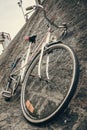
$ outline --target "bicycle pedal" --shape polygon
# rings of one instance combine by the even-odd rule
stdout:
[[[2,94],[3,97],[10,98],[12,97],[12,93],[9,91],[3,91]]]

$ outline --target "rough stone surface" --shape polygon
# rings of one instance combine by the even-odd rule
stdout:
[[[1,94],[2,88],[6,86],[7,78],[10,72],[10,67],[13,62],[16,58],[21,56],[25,51],[27,47],[27,44],[23,42],[23,37],[27,35],[30,35],[37,34],[37,44],[46,32],[47,24],[46,20],[43,19],[43,13],[39,12],[34,13],[31,17],[29,21],[27,22],[16,36],[8,47],[0,57],[0,130],[87,130],[87,54],[87,4],[86,0],[51,0],[49,1],[45,0],[43,4],[46,8],[47,12],[47,15],[51,18],[56,16],[55,23],[59,25],[64,22],[66,22],[68,26],[68,32],[66,38],[64,39],[64,43],[69,45],[73,47],[78,57],[79,61],[80,70],[80,74],[78,86],[75,96],[65,112],[63,113],[58,117],[57,117],[50,122],[49,123],[38,126],[31,124],[28,122],[26,120],[23,116],[20,105],[20,97],[15,100],[12,102],[5,102]]]

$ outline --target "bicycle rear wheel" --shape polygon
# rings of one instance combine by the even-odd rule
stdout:
[[[65,110],[65,109],[68,105],[75,92],[78,80],[78,61],[74,52],[69,46],[59,43],[53,43],[46,48],[44,52],[43,59],[41,65],[41,78],[39,78],[38,73],[38,65],[40,54],[40,52],[38,53],[32,62],[26,74],[24,82],[22,87],[21,96],[21,105],[23,113],[26,119],[31,122],[36,124],[45,122],[46,121]],[[47,78],[46,71],[46,67],[48,63],[48,69],[47,67],[49,78],[50,79]],[[47,57],[49,57],[49,61],[47,64]]]

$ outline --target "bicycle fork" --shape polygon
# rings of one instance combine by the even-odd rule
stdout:
[[[21,77],[21,81],[23,81],[24,76],[26,68],[26,67],[23,66],[27,65],[28,59],[30,55],[31,49],[31,41],[30,44],[29,44],[26,56],[26,58],[22,60],[21,67],[22,68],[23,68],[20,72]]]
[[[50,39],[51,32],[50,31],[50,27],[47,34],[46,40],[43,44],[41,50],[40,58],[39,58],[38,71],[38,75],[41,79],[41,65],[43,57],[44,50],[47,43],[49,43]],[[48,80],[49,78],[48,68],[49,64],[49,55],[47,55],[46,64],[46,74]]]

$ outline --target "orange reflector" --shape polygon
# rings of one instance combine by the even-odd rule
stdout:
[[[32,104],[31,104],[29,100],[26,101],[26,106],[28,110],[32,113],[34,112],[34,108]]]

